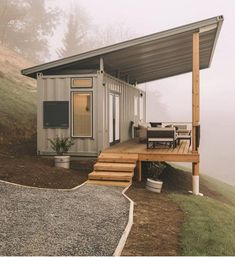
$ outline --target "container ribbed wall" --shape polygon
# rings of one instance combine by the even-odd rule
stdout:
[[[83,92],[92,91],[93,95],[93,138],[74,138],[75,144],[71,149],[69,153],[73,155],[88,156],[97,156],[102,149],[109,147],[109,102],[109,93],[116,93],[120,95],[120,141],[122,142],[131,139],[131,121],[138,123],[140,111],[139,110],[139,100],[138,103],[138,114],[134,116],[134,96],[139,99],[141,91],[135,87],[121,80],[111,76],[109,74],[97,72],[97,74],[74,75],[38,76],[37,82],[38,88],[38,100],[37,131],[37,149],[40,154],[51,154],[53,153],[48,140],[57,136],[72,136],[71,128],[72,124],[71,115],[71,93],[75,91]],[[43,101],[69,101],[69,129],[53,128],[43,128]],[[71,89],[71,79],[76,77],[93,77],[93,89]],[[102,134],[103,138],[102,145],[98,146],[98,138]],[[98,93],[98,89],[104,99],[97,99],[102,97]],[[145,107],[145,95],[143,91],[144,105]],[[103,101],[102,108],[100,106],[101,101]],[[101,124],[101,120],[103,120],[103,125]]]
[[[74,138],[75,144],[71,149],[69,153],[77,155],[97,155],[96,124],[96,110],[95,106],[97,101],[96,96],[96,91],[97,75],[84,75],[86,76],[81,75],[77,76],[43,76],[39,76],[37,80],[38,94],[38,104],[37,127],[37,149],[40,154],[48,154],[53,153],[48,140],[49,138],[51,139],[57,136],[71,136],[71,92],[76,91],[93,91],[93,138],[84,138],[82,139],[78,138]],[[43,128],[43,101],[69,101],[69,129],[51,128]],[[71,77],[93,77],[93,89],[71,89]]]
[[[139,119],[139,100],[138,103],[138,114],[134,116],[134,97],[138,97],[136,98],[139,99],[141,91],[134,86],[127,83],[110,75],[105,73],[104,77],[105,89],[105,95],[106,93],[105,102],[105,136],[106,140],[105,144],[107,148],[109,145],[108,138],[109,140],[109,107],[109,96],[108,98],[109,93],[116,93],[120,95],[120,141],[122,142],[131,139],[131,122],[138,123]],[[143,91],[144,102],[145,104],[145,95]],[[145,121],[145,116],[144,119]]]

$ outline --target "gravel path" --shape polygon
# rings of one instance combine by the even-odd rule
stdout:
[[[121,192],[122,188],[90,185],[86,185],[72,191],[64,191],[30,188],[25,188],[10,184],[0,182],[0,255],[104,255],[112,255],[115,250],[128,221],[129,207],[129,202],[122,196]]]

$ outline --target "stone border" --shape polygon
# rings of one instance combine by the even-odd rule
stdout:
[[[60,191],[64,192],[62,191],[66,192],[73,191],[85,185],[87,181],[86,181],[79,185],[69,189],[62,189],[50,188],[46,188],[36,187],[18,184],[15,183],[2,180],[0,180],[0,183],[3,183],[13,185],[18,187],[25,188],[40,190],[45,190],[52,191],[52,190],[56,191]]]
[[[129,186],[125,188],[122,192],[122,194],[130,203],[129,217],[127,225],[123,233],[115,251],[113,255],[114,256],[121,256],[121,254],[125,245],[126,242],[129,234],[131,230],[133,223],[134,206],[134,202],[124,193],[131,187],[132,184],[129,185]]]

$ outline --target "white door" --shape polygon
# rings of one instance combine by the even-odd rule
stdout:
[[[120,110],[119,112],[120,104],[119,106],[120,100],[119,95],[115,95],[115,136],[114,134],[115,138],[115,141],[119,141],[120,139],[120,118],[119,120]]]
[[[120,100],[119,95],[112,93],[110,93],[109,96],[109,143],[112,144],[116,143],[120,141]]]
[[[140,110],[139,114],[139,118],[142,122],[143,121],[144,115],[144,104],[143,97],[140,97],[139,100]]]
[[[109,143],[113,143],[114,139],[113,134],[114,134],[113,132],[113,128],[114,112],[113,103],[114,105],[113,101],[114,97],[113,99],[113,94],[109,94]]]

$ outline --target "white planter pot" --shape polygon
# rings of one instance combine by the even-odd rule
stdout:
[[[146,184],[146,189],[152,191],[152,192],[161,193],[161,191],[163,183],[162,181],[156,181],[148,178]]]
[[[55,167],[60,168],[62,168],[69,169],[70,165],[70,156],[56,156],[54,157],[55,163]]]

